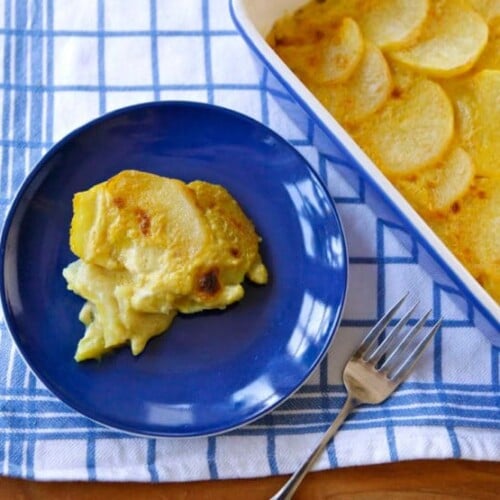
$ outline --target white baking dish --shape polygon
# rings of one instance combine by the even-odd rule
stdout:
[[[313,120],[314,130],[307,135],[313,138],[313,143],[322,154],[345,158],[350,164],[378,195],[373,197],[374,210],[386,219],[393,220],[413,232],[416,238],[428,254],[424,265],[442,285],[456,290],[474,307],[473,322],[495,346],[500,346],[500,308],[492,298],[479,284],[379,170],[348,134],[266,43],[265,37],[276,20],[287,12],[291,13],[300,6],[304,4],[306,0],[231,0],[230,5],[232,17],[239,31],[254,53],[258,62],[268,68],[267,87],[299,127],[305,130]]]

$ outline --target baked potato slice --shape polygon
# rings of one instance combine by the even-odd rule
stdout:
[[[476,166],[477,174],[483,176],[491,176],[500,177],[500,166],[498,150],[500,142],[500,70],[483,70],[471,76],[446,87],[448,93],[453,101],[456,113],[457,129],[462,146],[467,150]]]
[[[394,50],[404,48],[417,40],[428,14],[429,8],[429,0],[378,0],[361,2],[354,17],[359,23],[363,36],[375,43],[378,47],[384,50]]]
[[[449,208],[465,194],[473,181],[475,172],[473,163],[469,155],[461,148],[455,145],[442,161],[437,164],[420,171],[418,175],[405,177],[398,177],[393,180],[394,184],[415,208],[424,215],[445,210]]]
[[[470,69],[478,59],[486,45],[488,38],[488,27],[482,16],[475,11],[465,0],[436,0],[431,3],[431,8],[418,39],[412,46],[391,52],[391,57],[404,64],[420,72],[437,77],[449,77],[464,73]]]
[[[312,85],[311,90],[334,117],[344,125],[352,125],[360,122],[379,109],[386,101],[392,89],[392,80],[390,71],[384,56],[380,50],[372,42],[367,42],[363,57],[354,73],[346,82],[331,86],[319,85]]]
[[[285,62],[303,81],[321,84],[333,84],[345,81],[351,76],[361,59],[364,51],[364,41],[357,23],[352,18],[344,18],[336,24],[326,36],[319,41],[297,45],[278,45],[274,48],[278,54]]]
[[[371,115],[357,126],[351,128],[352,135],[380,169],[390,176],[410,174],[436,163],[444,156],[454,135],[454,118],[452,105],[448,97],[440,85],[430,80],[424,78],[415,80],[413,84],[405,88],[395,87],[391,95],[383,107],[377,112]]]

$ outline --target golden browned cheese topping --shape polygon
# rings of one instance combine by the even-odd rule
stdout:
[[[267,37],[268,42],[324,106],[349,133],[492,297],[500,303],[500,0],[314,0],[278,20]]]
[[[207,296],[212,296],[216,295],[221,288],[218,276],[219,274],[217,267],[209,270],[202,273],[198,278],[198,292]]]
[[[259,284],[266,284],[268,276],[259,252],[260,239],[253,225],[234,198],[221,186],[199,181],[188,184],[177,180],[128,169],[104,182],[74,196],[70,240],[71,249],[79,259],[63,270],[68,287],[87,301],[79,315],[86,328],[86,333],[79,343],[75,358],[79,361],[99,357],[113,348],[129,343],[133,354],[140,354],[150,338],[166,330],[178,312],[193,313],[205,309],[222,308],[243,298],[244,290],[242,283],[245,277]]]

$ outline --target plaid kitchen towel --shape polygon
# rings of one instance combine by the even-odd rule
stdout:
[[[431,348],[427,351],[409,380],[384,405],[361,408],[345,425],[315,467],[320,469],[421,458],[500,459],[500,420],[499,349],[492,346],[475,325],[475,310],[454,288],[437,280],[424,263],[424,250],[417,244],[403,246],[402,241],[411,237],[403,226],[383,219],[370,201],[367,186],[341,163],[320,155],[280,106],[276,95],[266,89],[267,72],[254,65],[250,52],[232,22],[226,0],[0,0],[0,209],[3,218],[19,185],[48,148],[73,129],[106,112],[126,105],[153,100],[195,100],[229,107],[267,124],[291,142],[317,168],[335,199],[345,227],[350,255],[350,286],[343,321],[327,358],[298,392],[269,415],[244,427],[221,436],[179,439],[150,439],[135,437],[103,427],[78,414],[57,399],[33,376],[14,346],[3,320],[0,324],[0,474],[38,479],[173,481],[263,476],[293,471],[335,416],[345,398],[340,371],[350,352],[369,327],[408,286],[427,305],[446,318]]]

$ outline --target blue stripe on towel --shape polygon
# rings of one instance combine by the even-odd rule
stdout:
[[[159,76],[158,47],[157,13],[157,0],[150,0],[150,6],[151,46],[152,79],[154,92],[154,99],[159,101],[160,97],[160,92],[159,88],[160,80]]]
[[[97,22],[98,30],[97,34],[98,46],[98,52],[97,56],[98,68],[99,102],[99,111],[102,115],[106,110],[106,97],[105,74],[105,37],[104,33],[105,17],[105,4],[104,0],[97,0]]]
[[[207,458],[209,469],[210,479],[219,479],[216,457],[216,449],[217,441],[215,436],[213,436],[208,438],[207,443]]]

